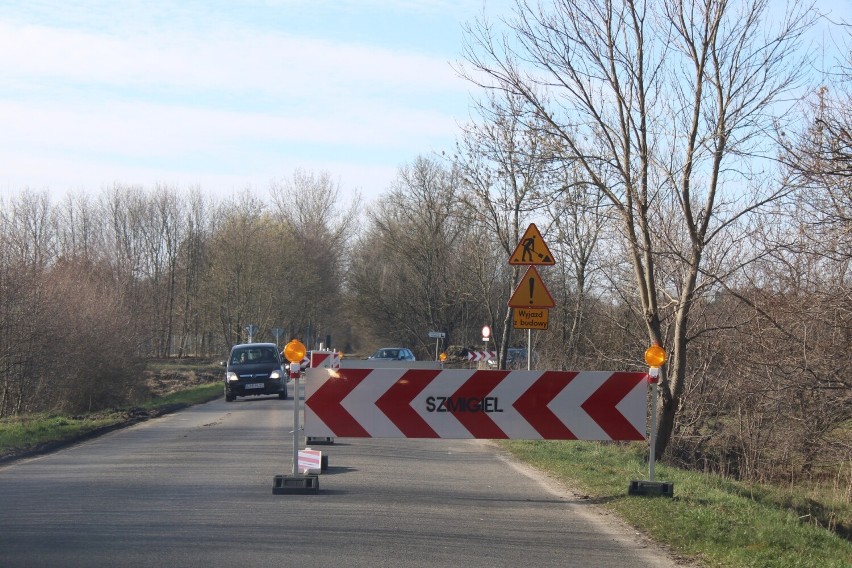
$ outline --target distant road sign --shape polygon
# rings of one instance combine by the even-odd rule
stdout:
[[[432,331],[427,334],[431,338],[445,338],[446,333],[442,332],[440,332]]]
[[[494,350],[481,350],[479,351],[468,351],[466,356],[467,360],[475,362],[484,361],[497,360],[497,352]]]

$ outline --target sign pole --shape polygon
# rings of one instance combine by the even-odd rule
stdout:
[[[435,361],[439,361],[439,346],[441,341],[445,338],[446,334],[445,332],[435,331],[431,331],[428,333],[428,337],[436,339]]]
[[[489,325],[484,325],[482,329],[482,339],[484,343],[484,351],[487,358],[488,351],[488,344],[490,337],[491,333],[491,329]],[[487,359],[483,359],[483,361],[480,361],[477,365],[478,369],[487,369]]]
[[[531,370],[531,352],[532,354],[531,347],[531,329],[528,329],[528,339],[527,360],[527,370]]]
[[[276,342],[276,348],[279,348],[279,342],[280,338],[283,334],[284,329],[276,327],[271,329],[271,331],[275,338]]]

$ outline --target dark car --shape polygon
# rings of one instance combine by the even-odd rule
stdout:
[[[506,369],[511,370],[516,370],[527,369],[527,348],[508,348],[506,356]],[[535,366],[538,361],[538,355],[533,351],[532,358],[532,365]],[[489,367],[496,368],[497,364],[497,361],[492,359],[488,361]]]
[[[251,343],[233,346],[226,366],[224,391],[226,401],[231,402],[238,396],[277,395],[281,399],[287,399],[287,391],[286,384],[289,377],[285,370],[285,364],[275,343]]]

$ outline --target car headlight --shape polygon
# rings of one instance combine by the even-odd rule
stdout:
[[[237,374],[233,372],[227,372],[226,375],[226,380],[230,382],[236,381],[240,380]]]
[[[282,374],[281,370],[276,369],[271,372],[270,377],[272,379],[279,379],[281,378]]]

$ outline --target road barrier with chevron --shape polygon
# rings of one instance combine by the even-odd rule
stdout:
[[[306,374],[305,436],[323,437],[533,439],[592,440],[646,440],[648,373],[630,372],[601,372],[403,369],[397,368],[371,369],[312,369]]]

